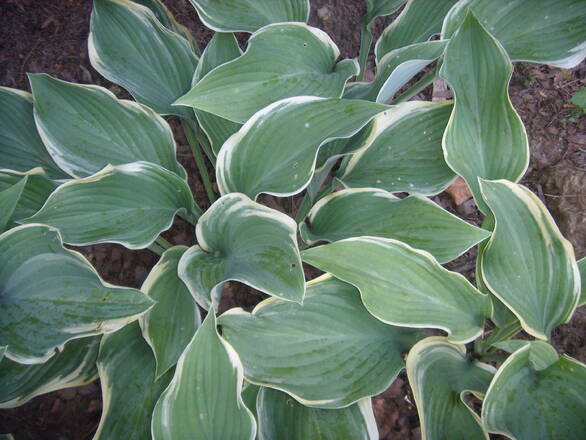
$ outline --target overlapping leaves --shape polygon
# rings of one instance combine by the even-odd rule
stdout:
[[[78,253],[64,248],[57,230],[48,226],[32,224],[11,229],[0,236],[0,259],[4,262],[0,269],[0,284],[2,288],[0,299],[0,346],[8,346],[6,356],[13,360],[24,363],[41,363],[55,354],[55,349],[72,339],[103,333],[114,330],[135,319],[154,304],[145,294],[133,289],[115,287],[103,282],[89,263]]]
[[[211,71],[195,84],[194,88],[178,100],[175,104],[194,107],[238,123],[244,123],[255,113],[275,101],[295,96],[341,97],[345,83],[353,75],[357,73],[357,66],[353,60],[345,60],[335,63],[341,52],[327,34],[320,30],[300,23],[285,23],[266,26],[251,36],[246,52],[242,56],[224,64]]]

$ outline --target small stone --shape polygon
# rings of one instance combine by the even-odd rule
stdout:
[[[448,193],[456,205],[460,205],[473,196],[467,184],[463,178],[459,177],[446,189],[446,193]]]

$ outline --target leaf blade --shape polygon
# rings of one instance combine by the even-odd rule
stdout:
[[[206,309],[219,304],[221,284],[228,280],[237,280],[266,293],[289,301],[302,302],[305,290],[304,277],[296,239],[296,224],[290,217],[252,201],[243,194],[234,193],[222,196],[200,219],[195,230],[199,245],[189,249],[179,261],[178,274],[199,304]]]
[[[523,123],[511,103],[508,93],[508,85],[512,72],[512,65],[502,46],[484,29],[473,15],[469,14],[463,24],[448,45],[439,75],[448,82],[455,95],[455,103],[453,112],[443,137],[443,146],[446,162],[454,171],[465,179],[473,194],[476,202],[481,211],[486,212],[487,208],[480,194],[478,178],[519,180],[527,169],[529,158],[528,140]]]
[[[176,213],[182,209],[190,213],[195,205],[187,182],[175,174],[157,165],[146,162],[136,162],[128,164],[115,166],[108,166],[94,175],[65,183],[52,193],[41,210],[20,223],[43,223],[59,228],[64,240],[67,244],[82,245],[108,242],[122,244],[131,249],[141,249],[151,244],[161,232],[170,228]]]
[[[229,344],[223,341],[217,332],[215,313],[211,311],[206,318],[181,356],[174,376],[169,386],[160,397],[154,409],[152,424],[152,435],[154,440],[185,438],[196,439],[206,439],[210,437],[254,440],[256,433],[256,423],[250,411],[244,404],[240,394],[242,386],[242,366],[236,353]],[[217,411],[217,405],[221,405],[222,411]]]
[[[429,253],[416,249],[396,240],[377,237],[357,237],[343,240],[302,251],[302,260],[359,288],[364,304],[369,312],[382,321],[392,325],[419,328],[438,328],[448,332],[450,341],[462,343],[472,341],[482,333],[484,320],[489,302],[488,296],[481,294],[462,275],[443,269]]]
[[[555,222],[541,201],[527,189],[510,181],[481,181],[482,194],[496,219],[495,230],[484,251],[482,262],[482,278],[488,287],[519,319],[524,330],[540,339],[547,339],[553,327],[569,319],[575,309],[580,293],[578,269],[571,244],[562,236]]]
[[[223,314],[219,319],[224,337],[238,352],[244,366],[244,375],[249,382],[285,391],[303,405],[322,408],[340,408],[381,392],[391,384],[404,365],[402,353],[410,348],[413,343],[423,336],[419,331],[385,325],[370,315],[365,309],[355,288],[332,277],[326,275],[308,283],[306,295],[303,306],[273,298],[263,301],[250,314],[240,309],[233,309]],[[278,347],[270,341],[280,340]]]
[[[238,123],[244,123],[253,115],[271,103],[290,97],[313,95],[321,97],[341,97],[345,83],[353,75],[357,73],[355,62],[346,60],[336,64],[339,53],[337,46],[323,31],[300,23],[285,23],[266,26],[253,34],[243,55],[212,70],[199,81],[195,85],[189,92],[177,100],[175,104],[197,108]]]
[[[150,9],[127,0],[94,0],[94,6],[92,11],[88,44],[89,55],[92,66],[107,79],[125,88],[140,102],[152,108],[160,114],[174,114],[180,116],[186,116],[185,110],[170,105],[179,97],[189,90],[198,59],[190,43],[181,36],[163,26]]]
[[[378,113],[385,111],[388,107],[383,105],[362,101],[345,100],[333,98],[295,97],[277,102],[256,113],[244,126],[225,143],[218,156],[216,175],[221,193],[241,192],[254,199],[261,193],[285,196],[296,194],[308,185],[313,175],[316,157],[321,145],[333,139],[350,137],[361,129]],[[275,144],[280,144],[280,148],[273,148]]]
[[[430,252],[441,263],[451,261],[479,242],[487,238],[491,233],[470,225],[444,210],[426,198],[415,196],[399,199],[382,190],[364,188],[344,190],[328,195],[315,204],[307,218],[299,227],[302,238],[309,245],[324,240],[330,242],[361,236],[371,236],[397,239],[417,248]]]
[[[139,291],[127,288],[120,288],[104,283],[90,264],[78,253],[64,248],[57,230],[48,226],[31,224],[16,227],[0,235],[0,253],[5,264],[0,268],[0,278],[3,288],[0,304],[2,311],[0,315],[0,345],[8,345],[6,355],[12,360],[29,364],[43,362],[55,354],[54,350],[69,340],[113,331],[138,317],[152,306],[152,301]]]

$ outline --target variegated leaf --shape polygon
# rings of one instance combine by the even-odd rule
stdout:
[[[374,118],[370,134],[364,141],[363,146],[353,155],[338,177],[347,187],[362,188],[366,187],[381,188],[391,192],[405,192],[429,195],[436,194],[444,190],[456,177],[443,158],[442,145],[442,138],[452,110],[451,102],[435,103],[416,101],[399,104]]]
[[[170,30],[182,36],[189,41],[195,53],[199,55],[199,49],[195,40],[191,34],[188,28],[178,23],[172,14],[162,1],[163,0],[131,0],[134,2],[149,8],[154,14],[161,24]]]
[[[55,163],[47,151],[37,131],[33,115],[33,102],[31,93],[5,87],[0,87],[0,169],[8,169],[19,172],[25,172],[37,167],[42,167],[51,178],[63,178],[68,177]]]
[[[206,440],[211,438],[240,440],[254,440],[256,433],[256,423],[250,411],[244,404],[240,395],[243,381],[242,366],[235,350],[219,336],[216,327],[216,318],[212,309],[180,358],[173,379],[158,401],[153,414],[152,433],[154,440],[174,440],[179,439]]]
[[[215,68],[220,66],[241,56],[241,51],[234,34],[228,33],[215,33],[211,40],[206,47],[201,57],[195,72],[194,77],[192,82],[194,86],[207,74]],[[240,129],[241,125],[234,122],[204,111],[202,110],[194,109],[195,114],[199,123],[209,139],[213,153],[217,155],[221,147],[228,138]]]
[[[57,230],[49,226],[33,224],[16,227],[0,235],[0,260],[4,262],[0,268],[0,284],[2,291],[0,298],[0,346],[8,346],[6,356],[12,360],[27,364],[44,362],[55,355],[55,350],[69,340],[113,331],[135,319],[154,304],[148,297],[138,290],[116,287],[103,282],[95,270],[81,254],[64,248]]]
[[[128,0],[95,0],[91,18],[88,46],[91,64],[97,71],[109,80],[125,88],[140,102],[150,107],[160,114],[175,114],[179,116],[190,115],[186,108],[170,106],[174,101],[189,90],[198,59],[189,41],[161,24],[151,9]]]
[[[149,347],[143,338],[138,324],[134,322],[110,335],[104,336],[100,348],[98,363],[98,368],[102,391],[103,410],[98,428],[93,440],[111,440],[115,439],[136,440],[150,440],[152,414],[156,403],[161,394],[170,382],[173,373],[169,371],[157,380],[155,369],[155,360]]]
[[[94,175],[65,183],[53,192],[41,210],[20,223],[43,223],[60,229],[65,244],[82,245],[107,242],[121,244],[132,249],[144,248],[150,245],[162,231],[167,230],[172,224],[175,214],[180,211],[191,213],[195,208],[192,194],[185,180],[173,173],[157,165],[146,162],[137,162],[124,165],[108,166]]]
[[[409,0],[401,13],[383,32],[376,44],[375,49],[376,59],[380,62],[384,56],[394,50],[416,43],[424,42],[434,35],[440,33],[442,27],[442,23],[445,16],[457,0],[435,0],[430,2],[429,0]]]
[[[199,304],[206,309],[219,304],[223,282],[230,280],[239,281],[270,295],[301,303],[303,299],[305,288],[303,271],[296,240],[296,224],[289,216],[254,202],[242,194],[233,193],[224,196],[214,203],[199,220],[196,229],[198,245],[191,247],[181,258],[178,268],[178,274]]]
[[[47,176],[43,169],[39,168],[35,168],[25,172],[20,172],[4,169],[0,169],[0,191],[4,191],[26,178],[26,183],[18,201],[12,216],[13,220],[19,220],[33,215],[42,207],[51,193],[59,186]]]
[[[323,198],[312,208],[304,222],[299,225],[301,236],[306,243],[313,244],[319,241],[333,242],[353,237],[370,236],[392,238],[429,252],[441,263],[451,261],[490,235],[488,231],[472,226],[425,198],[416,196],[400,199],[383,190],[373,189],[350,189],[331,194]]]
[[[201,322],[199,311],[195,302],[188,289],[178,276],[177,269],[180,258],[188,248],[184,246],[175,246],[165,251],[146,279],[141,288],[141,290],[157,303],[146,313],[139,318],[140,323],[144,337],[153,351],[156,361],[156,377],[158,378],[175,365],[177,361],[199,326]]]
[[[532,439],[555,440],[559,439],[580,440],[586,431],[586,418],[584,417],[586,405],[586,366],[566,355],[558,356],[554,348],[542,341],[535,341],[524,346],[511,355],[499,369],[486,394],[482,409],[482,420],[489,432],[502,434],[515,439]]]
[[[464,401],[465,394],[470,393],[484,395],[493,377],[495,369],[490,365],[471,360],[467,355],[465,346],[452,344],[442,337],[429,337],[417,343],[409,353],[407,360],[407,375],[415,398],[422,430],[422,438],[428,440],[452,439],[488,440],[488,436],[478,416]]]
[[[391,384],[404,365],[402,356],[423,334],[417,330],[401,328],[384,324],[369,314],[361,302],[359,292],[352,286],[326,275],[308,283],[306,295],[302,305],[271,298],[260,303],[251,314],[239,309],[231,309],[219,318],[223,336],[238,352],[244,366],[244,375],[249,382],[285,391],[304,405],[322,408],[341,408],[381,392]]]
[[[379,436],[370,398],[363,399],[356,403],[345,408],[337,409],[323,409],[307,407],[299,403],[285,393],[269,388],[263,387],[260,391],[256,402],[257,406],[259,431],[258,440],[272,440],[276,439],[289,440],[305,440],[310,439],[333,440],[378,440]]]
[[[176,102],[177,105],[190,106],[239,123],[244,123],[254,114],[265,107],[279,100],[296,96],[341,97],[345,83],[349,78],[357,73],[357,66],[354,60],[344,60],[336,64],[340,53],[336,45],[325,32],[301,23],[284,23],[266,26],[251,36],[246,52],[241,56],[212,70],[196,83],[195,87]]]
[[[0,191],[0,233],[4,232],[9,222],[12,218],[20,198],[27,183],[28,177],[26,174],[22,179],[12,186]]]
[[[261,192],[281,196],[290,196],[302,191],[310,182],[313,175],[317,153],[322,145],[333,139],[351,137],[369,122],[376,114],[388,110],[387,106],[364,101],[311,97],[294,97],[277,102],[256,113],[245,125],[224,144],[218,156],[216,173],[219,187],[223,195],[232,192],[242,192],[254,200]]]
[[[408,46],[398,48],[385,55],[378,63],[375,79],[371,82],[359,82],[351,83],[345,88],[344,99],[363,99],[383,103],[390,101],[396,93],[418,73],[442,55],[447,44],[447,40],[441,40],[413,44]]]
[[[512,65],[506,53],[498,41],[493,38],[476,19],[471,12],[448,45],[440,71],[440,75],[447,80],[455,95],[455,105],[443,139],[443,145],[446,162],[454,171],[465,179],[473,194],[478,207],[486,214],[487,208],[480,194],[478,178],[519,180],[526,170],[529,159],[528,139],[522,121],[511,104],[508,93],[508,86],[512,72]]]
[[[369,312],[382,321],[392,325],[420,328],[437,328],[446,331],[451,342],[464,343],[474,340],[482,333],[485,316],[490,309],[489,297],[478,292],[462,275],[444,269],[428,252],[415,249],[397,240],[374,237],[360,237],[343,240],[302,251],[302,260],[355,286],[360,290],[363,302]]]
[[[268,24],[284,22],[308,22],[310,5],[309,0],[224,0],[220,1],[210,0],[190,0],[201,20],[207,27],[218,32],[253,32]]]
[[[497,181],[482,181],[481,186],[483,197],[496,219],[496,227],[487,245],[482,258],[482,278],[487,287],[509,308],[515,313],[525,331],[539,338],[548,339],[553,328],[569,319],[577,305],[580,294],[580,278],[572,246],[561,234],[555,222],[541,201],[527,189],[517,184],[503,180]]]
[[[33,92],[36,124],[47,149],[60,168],[74,177],[86,177],[97,172],[109,164],[116,165],[140,161],[145,161],[157,164],[183,177],[187,176],[186,172],[176,159],[176,148],[172,131],[166,121],[149,108],[133,101],[119,100],[108,90],[94,85],[81,85],[59,80],[44,74],[30,74],[29,78]]]
[[[481,23],[498,39],[513,61],[525,61],[545,64],[565,68],[571,68],[576,66],[586,57],[586,3],[581,0],[473,0],[460,0],[446,16],[442,31],[442,38],[450,38],[464,20],[468,11],[472,10]]]
[[[89,338],[75,339],[66,343],[64,348],[42,364],[27,365],[18,363],[6,358],[0,360],[0,408],[10,408],[20,406],[37,396],[57,390],[85,385],[96,379],[98,375],[96,366],[100,337],[91,337]]]

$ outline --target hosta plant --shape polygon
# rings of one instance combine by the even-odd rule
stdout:
[[[586,56],[586,3],[582,0],[366,0],[359,60],[343,59],[329,35],[307,23],[310,7],[309,0],[190,0],[203,23],[216,33],[203,51],[159,0],[94,0],[88,43],[91,63],[98,72],[130,93],[135,100],[120,99],[104,87],[68,83],[44,74],[28,75],[32,92],[0,88],[0,344],[0,401],[3,408],[20,405],[40,394],[101,379],[104,409],[95,439],[377,439],[371,397],[385,391],[405,367],[425,439],[484,439],[494,432],[516,439],[581,439],[586,433],[586,366],[551,347],[552,329],[568,320],[586,299],[574,253],[541,201],[519,182],[528,167],[529,147],[525,129],[507,94],[514,60],[569,68]],[[107,284],[74,247],[114,242],[132,249],[149,249],[160,256],[140,290]],[[485,220],[480,227],[463,221],[428,198],[446,189],[458,175],[465,179]],[[226,282],[242,283],[266,296],[252,311],[234,307],[217,316]],[[164,115],[180,120],[198,169],[194,176],[178,160],[173,133]],[[177,216],[194,225],[196,240],[190,247],[172,245],[161,237]],[[375,77],[363,82],[375,17],[399,13],[375,44]],[[475,283],[443,266],[477,245]],[[428,102],[411,99],[435,80],[444,80],[455,95],[452,101]],[[204,182],[206,199],[195,200],[187,177]],[[307,282],[303,263],[324,272]],[[233,32],[250,34],[243,51]],[[284,205],[259,201],[290,198]],[[295,206],[282,213],[276,206]]]

